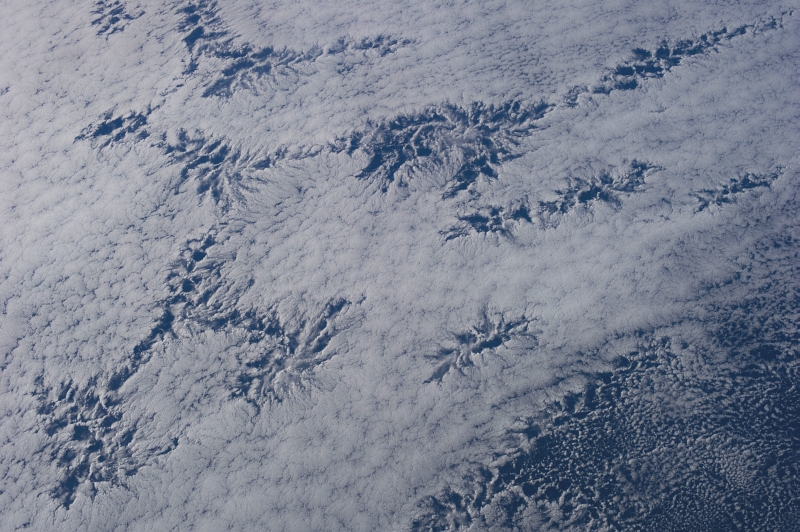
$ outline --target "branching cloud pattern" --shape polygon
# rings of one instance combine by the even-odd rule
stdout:
[[[68,7],[54,2],[13,4],[0,19],[0,168],[5,192],[0,207],[0,406],[0,529],[475,530],[794,530],[800,513],[797,503],[798,273],[796,79],[797,18],[793,10],[767,3],[600,4],[470,1],[456,6],[381,3],[80,1]]]

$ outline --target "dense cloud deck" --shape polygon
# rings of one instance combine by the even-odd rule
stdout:
[[[0,56],[2,215],[0,356],[3,443],[0,447],[0,529],[492,530],[795,530],[800,518],[798,391],[798,166],[797,15],[790,4],[587,5],[474,2],[458,5],[144,1],[26,2],[3,9]]]

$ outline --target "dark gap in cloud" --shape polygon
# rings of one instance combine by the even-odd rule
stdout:
[[[51,438],[43,449],[62,471],[62,479],[51,491],[51,495],[62,503],[68,510],[80,489],[93,496],[97,482],[107,482],[113,485],[125,485],[125,478],[132,476],[152,457],[170,452],[177,444],[176,440],[169,445],[156,448],[139,449],[135,458],[128,447],[136,435],[136,426],[127,419],[127,424],[122,422],[124,410],[118,392],[122,385],[134,375],[150,360],[150,351],[156,342],[172,331],[174,317],[169,309],[165,309],[147,337],[136,345],[124,365],[115,370],[104,383],[94,378],[85,389],[70,382],[62,385],[59,391],[41,389],[39,393],[41,403],[37,413],[44,418],[43,423],[46,432]]]
[[[241,372],[236,376],[232,396],[244,398],[258,409],[266,401],[281,401],[290,390],[290,386],[302,385],[302,380],[311,370],[330,359],[335,353],[331,350],[326,350],[333,337],[339,332],[341,324],[340,316],[352,303],[345,299],[330,300],[319,313],[311,316],[302,316],[297,320],[283,320],[275,309],[271,309],[259,323],[257,328],[258,334],[250,337],[248,341],[256,346],[241,360],[242,366]]]
[[[173,440],[161,446],[133,449],[131,445],[137,437],[137,426],[128,419],[124,419],[124,408],[118,397],[93,380],[84,389],[71,382],[67,382],[54,389],[47,390],[38,381],[40,405],[37,412],[41,419],[44,431],[48,438],[39,450],[40,454],[50,460],[59,471],[60,478],[50,490],[50,494],[68,510],[80,490],[91,497],[95,494],[97,482],[125,487],[127,478],[136,474],[139,468],[156,456],[165,454],[175,448],[177,441]]]
[[[206,138],[199,130],[193,136],[184,130],[180,130],[176,143],[170,144],[162,137],[161,147],[181,168],[181,179],[175,190],[176,194],[184,183],[191,182],[195,184],[197,194],[201,196],[209,195],[216,205],[225,211],[236,201],[243,202],[242,193],[248,189],[248,180],[253,179],[252,172],[270,167],[273,163],[286,155],[283,149],[269,155],[259,156],[243,153],[221,139]]]
[[[169,309],[163,309],[161,317],[156,323],[148,336],[137,344],[134,348],[131,355],[128,360],[128,364],[114,372],[107,384],[107,388],[112,391],[118,390],[129,379],[149,360],[149,353],[156,342],[164,338],[165,334],[172,333],[172,325],[175,318]]]
[[[47,389],[38,381],[40,405],[38,411],[47,439],[40,451],[51,460],[61,472],[59,481],[50,490],[50,495],[69,509],[79,491],[92,497],[101,482],[125,486],[127,478],[137,473],[140,467],[173,450],[178,444],[176,437],[160,445],[145,448],[137,444],[137,422],[125,418],[122,386],[149,362],[154,347],[179,326],[186,327],[194,334],[207,330],[240,334],[238,345],[250,347],[240,359],[240,371],[232,376],[232,397],[243,397],[258,408],[267,400],[282,400],[292,385],[299,385],[310,371],[335,354],[327,347],[342,325],[341,317],[351,303],[345,299],[330,300],[316,315],[283,318],[274,307],[262,311],[241,308],[237,295],[230,295],[222,271],[222,263],[211,255],[219,237],[215,229],[201,238],[190,241],[167,281],[170,295],[163,303],[161,314],[146,337],[135,346],[126,361],[105,379],[95,377],[83,388],[69,381],[54,389]]]
[[[464,369],[476,365],[476,360],[493,352],[513,339],[518,344],[517,348],[531,349],[537,345],[536,335],[531,332],[531,321],[524,316],[520,318],[507,320],[506,316],[490,315],[484,310],[478,323],[467,330],[453,335],[448,345],[441,347],[436,354],[428,357],[436,361],[437,367],[425,383],[440,382],[452,370],[463,374]]]
[[[208,98],[212,96],[226,98],[230,98],[235,90],[240,89],[255,91],[262,80],[268,76],[275,77],[295,73],[294,68],[300,64],[312,62],[324,53],[317,47],[308,51],[297,51],[286,48],[278,49],[267,47],[256,50],[249,45],[244,45],[236,49],[230,48],[223,48],[212,50],[215,57],[226,60],[226,66],[219,71],[216,78],[205,90],[201,96]]]
[[[616,67],[601,80],[599,84],[591,87],[573,87],[564,98],[567,106],[576,106],[580,93],[607,94],[618,89],[625,91],[637,89],[643,80],[662,78],[686,59],[698,55],[707,55],[716,50],[723,44],[735,38],[746,34],[774,30],[783,27],[782,18],[792,14],[792,12],[783,12],[778,19],[770,17],[765,21],[738,27],[730,30],[724,26],[721,30],[704,33],[695,39],[685,39],[672,43],[663,40],[660,45],[651,49],[637,48],[632,51],[632,58]]]
[[[99,124],[92,124],[85,128],[83,132],[74,140],[90,140],[100,148],[105,147],[112,143],[120,142],[125,139],[142,140],[150,136],[146,128],[148,117],[152,110],[148,110],[142,113],[132,111],[125,115],[114,116],[112,110],[106,113]]]
[[[574,177],[568,178],[569,186],[564,189],[556,190],[557,199],[550,201],[539,201],[537,219],[546,227],[553,227],[559,224],[562,217],[579,206],[600,202],[619,207],[624,197],[642,190],[648,175],[660,168],[641,161],[632,160],[624,170],[615,174],[604,172],[590,178]]]
[[[732,305],[709,304],[706,309],[713,315],[725,315],[727,319],[707,324],[708,333],[720,349],[735,353],[737,357],[745,359],[751,354],[756,360],[770,362],[776,359],[776,351],[785,351],[785,346],[792,346],[796,352],[800,342],[800,286],[797,281],[800,277],[800,263],[794,254],[787,255],[787,250],[797,250],[800,246],[800,239],[795,235],[788,233],[769,239],[762,239],[757,243],[753,258],[760,266],[769,268],[769,276],[765,282],[753,278],[753,268],[748,266],[740,268],[734,279],[751,287],[751,296]],[[708,291],[720,288],[723,284],[702,286],[701,290]],[[788,257],[788,265],[784,264],[784,257]]]
[[[530,207],[525,199],[504,207],[492,205],[479,208],[464,216],[459,216],[459,224],[441,233],[447,241],[477,233],[494,234],[507,238],[513,238],[513,229],[521,223],[532,223]]]
[[[395,52],[398,48],[412,44],[410,40],[397,38],[385,35],[379,35],[372,37],[366,37],[359,39],[349,39],[341,38],[333,45],[328,48],[327,54],[333,55],[343,53],[351,49],[361,51],[375,51],[381,57]]]
[[[231,343],[241,348],[239,358],[240,370],[232,376],[232,397],[242,397],[258,408],[266,401],[282,400],[293,386],[300,386],[311,370],[330,359],[335,353],[328,347],[335,335],[345,326],[343,316],[352,302],[344,298],[330,300],[317,313],[289,315],[279,313],[277,304],[261,309],[244,306],[239,301],[240,295],[231,290],[229,281],[223,274],[224,261],[210,253],[220,237],[215,230],[201,238],[190,242],[167,279],[167,289],[170,295],[163,304],[163,318],[157,322],[149,335],[137,345],[126,366],[119,370],[112,376],[109,388],[117,389],[132,376],[149,360],[152,347],[176,327],[183,327],[195,336],[205,330],[229,333]]]
[[[711,338],[728,351],[730,363],[718,367],[712,377],[698,377],[691,364],[685,367],[687,349],[695,350],[679,337],[656,337],[642,331],[642,348],[618,358],[613,371],[597,374],[582,392],[565,396],[540,417],[527,419],[509,433],[509,441],[518,441],[515,450],[494,455],[493,466],[476,466],[461,482],[422,500],[412,530],[461,530],[473,525],[480,529],[514,530],[536,521],[541,530],[750,530],[795,531],[800,508],[796,494],[800,488],[800,361],[796,318],[800,303],[796,288],[777,300],[768,292],[741,304],[718,309],[719,327]],[[702,352],[691,351],[690,357],[704,357]]]
[[[117,391],[149,361],[153,347],[167,336],[174,334],[174,327],[180,322],[186,320],[187,313],[197,306],[208,306],[208,301],[220,285],[220,264],[205,260],[210,248],[216,244],[214,231],[198,241],[192,241],[176,269],[167,277],[168,289],[171,295],[161,306],[160,317],[153,326],[149,334],[134,347],[125,365],[114,372],[109,379],[107,388],[112,391]],[[221,326],[220,322],[223,318],[218,315],[215,322],[201,319],[196,320],[217,331]],[[208,313],[219,312],[219,304]]]
[[[711,205],[721,206],[721,205],[735,202],[737,198],[753,189],[762,188],[769,188],[774,181],[781,175],[783,168],[778,168],[776,172],[760,175],[748,173],[741,177],[735,178],[731,178],[728,184],[719,186],[714,190],[702,190],[694,194],[699,203],[697,209],[697,213],[706,209]]]
[[[216,1],[199,1],[190,3],[179,10],[179,14],[183,17],[178,29],[184,36],[183,41],[189,50],[191,57],[186,69],[187,74],[193,72],[197,69],[197,62],[201,54],[211,51],[220,46],[219,42],[230,42],[230,39],[224,41],[228,33],[223,28],[222,22],[219,16],[219,9]]]
[[[199,134],[191,138],[185,130],[181,130],[176,144],[166,146],[165,152],[181,165],[181,184],[190,180],[196,183],[196,191],[198,195],[209,194],[215,203],[220,204],[226,191],[230,192],[235,189],[230,188],[242,177],[237,166],[241,153],[221,140],[208,139]]]
[[[290,48],[256,47],[248,43],[236,45],[220,18],[217,2],[194,2],[178,11],[184,16],[179,29],[185,36],[183,40],[190,52],[191,59],[187,67],[187,74],[196,71],[201,57],[205,56],[224,61],[224,65],[218,72],[215,80],[208,85],[201,96],[228,98],[238,89],[257,91],[260,83],[283,76],[297,74],[300,67],[312,63],[322,56],[362,54],[360,58],[351,56],[350,60],[363,61],[371,57],[384,57],[411,43],[411,41],[386,35],[360,38],[343,37],[326,47],[315,46],[308,50],[295,50]],[[353,67],[339,65],[341,73]]]
[[[210,84],[203,93],[203,97],[213,97],[229,98],[238,89],[257,91],[259,84],[266,80],[297,73],[297,67],[314,62],[319,58],[326,55],[351,54],[355,52],[372,52],[378,57],[383,57],[396,51],[399,47],[407,45],[411,41],[398,39],[383,35],[372,38],[365,38],[358,40],[341,38],[326,49],[317,47],[304,51],[293,50],[285,47],[280,49],[266,47],[257,49],[247,44],[234,48],[229,41],[212,50],[207,50],[217,58],[226,60],[226,66],[220,70],[215,81]],[[340,65],[340,74],[353,67]]]
[[[90,24],[97,27],[97,35],[104,35],[106,36],[123,31],[131,21],[137,19],[143,15],[143,11],[132,14],[128,11],[126,3],[119,0],[99,0],[95,2],[95,8],[92,12],[95,17]]]
[[[518,156],[516,152],[519,142],[535,128],[535,123],[550,110],[551,106],[543,102],[529,106],[516,101],[497,105],[478,102],[466,107],[448,104],[430,108],[415,114],[403,115],[377,123],[372,123],[363,131],[354,133],[337,141],[338,150],[351,154],[358,150],[365,152],[371,160],[356,177],[377,182],[384,193],[391,187],[406,188],[408,177],[418,170],[430,170],[435,167],[444,168],[451,161],[456,161],[457,166],[444,190],[443,198],[451,198],[468,189],[481,178],[493,179],[497,177],[497,169],[501,164]]]
[[[197,195],[208,196],[225,213],[235,203],[244,201],[243,193],[251,189],[255,171],[266,169],[285,159],[297,160],[316,156],[324,151],[353,154],[358,149],[368,154],[370,162],[356,177],[376,181],[386,193],[391,185],[405,189],[412,174],[437,169],[452,173],[444,187],[443,198],[452,198],[465,191],[474,196],[473,185],[481,179],[495,179],[499,168],[503,163],[520,156],[518,144],[536,127],[535,122],[543,117],[553,106],[543,102],[528,106],[515,101],[495,106],[478,102],[466,107],[449,104],[430,108],[414,115],[403,115],[365,127],[324,147],[302,148],[291,152],[283,146],[267,154],[246,154],[222,138],[209,138],[201,131],[179,130],[176,141],[168,141],[165,132],[154,144],[180,166],[180,181],[174,189],[177,194],[185,183],[195,183]],[[151,137],[146,128],[151,110],[114,116],[113,112],[106,113],[98,124],[90,124],[75,140],[90,140],[100,149],[114,143],[129,140],[139,141]],[[530,219],[524,207],[511,215],[518,220]]]
[[[148,336],[141,340],[133,349],[125,364],[114,371],[109,378],[106,387],[108,391],[116,392],[150,360],[152,348],[167,336],[174,334],[173,328],[182,315],[179,311],[183,311],[187,301],[187,296],[185,292],[195,291],[195,282],[199,284],[201,279],[198,275],[192,279],[187,277],[206,257],[209,250],[216,242],[213,231],[200,240],[191,242],[184,258],[180,263],[179,271],[171,273],[167,279],[171,296],[167,301],[163,302],[160,312],[160,317],[153,326]],[[209,270],[219,278],[219,267],[211,266]],[[208,298],[211,294],[205,294],[199,299]]]
[[[244,153],[223,139],[206,137],[202,131],[196,131],[192,134],[180,128],[173,143],[168,141],[166,132],[157,136],[151,146],[162,150],[180,169],[180,179],[173,190],[177,194],[185,183],[193,183],[198,196],[208,196],[225,213],[234,203],[243,201],[243,192],[248,191],[257,177],[254,173],[271,167],[278,161],[287,158],[300,159],[316,155],[320,150],[311,149],[291,154],[284,148],[280,148],[269,154],[258,154]],[[152,108],[142,112],[131,112],[125,115],[114,116],[112,111],[107,112],[98,124],[90,124],[76,137],[76,141],[89,141],[99,149],[128,140],[138,142],[152,137],[146,128]]]

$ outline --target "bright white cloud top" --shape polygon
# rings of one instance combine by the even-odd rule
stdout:
[[[0,406],[0,528],[46,530],[794,530],[800,519],[800,418],[798,206],[798,15],[796,2],[701,3],[427,2],[100,2],[9,2],[0,7],[0,236]]]

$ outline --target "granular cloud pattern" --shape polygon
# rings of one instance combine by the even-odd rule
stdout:
[[[781,2],[709,3],[462,2],[452,3],[81,0],[72,4],[43,0],[0,7],[0,278],[0,530],[597,530],[795,530],[800,519],[800,445],[798,156],[797,7]]]
[[[478,480],[469,492],[448,490],[421,503],[425,511],[414,520],[414,530],[460,530],[476,524],[478,528],[525,529],[534,521],[544,530],[721,530],[793,530],[800,515],[800,503],[797,499],[800,426],[797,421],[798,381],[797,352],[754,351],[754,361],[746,367],[719,373],[714,381],[687,378],[686,369],[673,362],[676,354],[669,338],[660,338],[646,348],[619,359],[617,369],[602,375],[582,393],[565,396],[545,422],[520,429],[526,444],[518,451],[502,457],[495,468],[478,470],[472,475]]]

